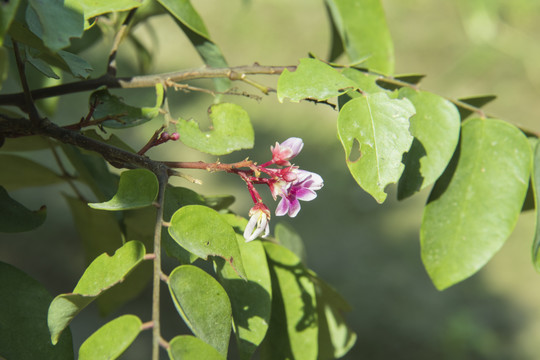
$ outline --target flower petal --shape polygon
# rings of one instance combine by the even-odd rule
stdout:
[[[277,207],[275,212],[276,216],[282,216],[286,215],[289,210],[289,201],[286,197],[282,197],[282,198]]]
[[[298,200],[297,199],[293,199],[295,200],[290,201],[289,209],[288,213],[289,217],[293,218],[294,217],[297,215],[301,208],[301,206]]]
[[[316,198],[317,196],[317,194],[313,190],[306,188],[298,188],[296,192],[296,198],[303,201],[310,201]]]

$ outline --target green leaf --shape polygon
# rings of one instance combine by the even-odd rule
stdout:
[[[380,92],[373,94],[365,94],[346,103],[341,110],[338,119],[338,135],[345,150],[347,166],[358,184],[369,193],[380,203],[385,201],[387,194],[383,191],[388,184],[397,182],[404,168],[402,161],[403,153],[409,150],[414,137],[409,134],[409,119],[415,112],[414,106],[408,99],[390,99],[386,93]]]
[[[168,283],[171,296],[178,311],[188,326],[196,336],[215,348],[222,356],[226,357],[227,353],[231,329],[232,314],[231,305],[227,294],[221,285],[211,276],[199,268],[191,265],[182,265],[173,270],[168,279]]]
[[[52,300],[52,296],[48,292],[41,284],[20,270],[8,264],[0,262],[0,295],[0,320],[2,337],[0,335],[0,358],[5,359],[32,360],[37,359],[64,359],[68,360],[74,358],[71,334],[69,330],[65,331],[55,346],[51,345],[47,323],[47,308]]]
[[[222,259],[216,257],[215,262],[216,272],[219,280],[229,295],[232,307],[233,324],[239,351],[239,358],[243,360],[251,359],[253,354],[265,337],[270,320],[271,306],[271,280],[265,252],[261,242],[254,242],[246,243],[242,233],[248,221],[232,214],[222,215],[233,226],[239,226],[236,238],[246,270],[247,281],[240,278],[231,266]]]
[[[462,120],[466,119],[470,115],[474,112],[469,109],[459,105],[460,102],[478,108],[480,108],[496,99],[496,95],[484,95],[482,96],[469,97],[458,99],[458,109]]]
[[[235,199],[235,197],[231,195],[216,195],[212,196],[204,196],[205,204],[208,206],[214,209],[215,210],[223,210],[227,209],[234,203]]]
[[[217,256],[221,257],[227,261],[244,280],[246,275],[238,245],[236,241],[236,234],[232,227],[214,210],[205,206],[197,205],[189,205],[181,208],[175,212],[170,221],[169,233],[174,240],[181,246],[192,253],[202,258],[206,259],[210,256]]]
[[[82,36],[84,28],[84,19],[82,7],[77,0],[51,0],[47,1],[39,0],[29,0],[29,5],[26,14],[26,20],[29,25],[30,30],[36,35],[42,39],[46,47],[55,52],[70,45],[70,38],[75,37],[77,38]]]
[[[473,118],[463,123],[459,148],[447,169],[435,185],[425,208],[420,234],[422,259],[429,275],[437,288],[442,290],[467,278],[482,268],[502,246],[515,226],[528,187],[531,158],[531,149],[525,136],[514,126],[501,120]]]
[[[58,55],[66,65],[68,68],[68,72],[75,76],[75,77],[84,79],[88,78],[93,70],[93,68],[86,60],[79,56],[70,52],[64,51],[62,50],[57,52]]]
[[[60,176],[50,169],[40,164],[21,156],[6,154],[0,154],[0,168],[3,169],[0,173],[0,183],[9,191],[27,187],[45,186],[62,182],[63,180]]]
[[[434,183],[444,171],[453,155],[458,142],[461,122],[459,114],[455,106],[450,102],[437,95],[428,92],[418,91],[408,88],[402,88],[399,92],[399,98],[408,98],[415,107],[416,113],[410,120],[411,124],[409,129],[414,138],[413,142],[404,159],[405,168],[398,185],[398,199],[402,199],[412,195],[416,192]]]
[[[97,298],[97,304],[99,311],[102,316],[106,316],[112,313],[121,307],[129,301],[140,295],[142,291],[146,289],[151,281],[153,272],[153,261],[144,261],[135,268],[125,280],[111,288]],[[130,210],[123,212],[123,224],[125,239],[136,239],[142,242],[147,249],[153,249],[153,240],[156,217],[156,207],[147,207],[142,209]],[[117,213],[98,211],[102,214],[116,215]]]
[[[393,73],[394,69],[394,50],[391,35],[387,25],[383,9],[380,0],[325,0],[330,11],[334,25],[341,38],[342,44],[352,64],[360,62],[371,70],[389,74]]]
[[[343,357],[355,344],[357,337],[356,333],[346,324],[343,313],[351,310],[350,306],[342,296],[321,279],[313,275],[313,279],[316,289],[316,294],[317,308],[319,323],[319,350],[318,359],[337,359]]]
[[[181,119],[178,120],[177,128],[180,134],[180,138],[184,144],[200,151],[215,155],[224,155],[242,149],[251,149],[254,144],[254,132],[247,112],[241,107],[235,104],[229,103],[214,104],[210,109],[210,118],[213,125],[211,130],[205,132],[200,130],[199,125],[193,120],[188,121]]]
[[[205,63],[211,67],[229,67],[224,56],[218,46],[212,41],[201,17],[194,8],[189,0],[158,0],[167,10],[172,15],[191,42]],[[223,92],[227,90],[231,87],[231,80],[224,78],[213,79],[217,92]]]
[[[159,110],[163,101],[164,92],[162,84],[156,85],[156,105],[153,107],[136,107],[125,104],[118,96],[110,94],[108,90],[104,89],[98,90],[91,94],[90,99],[90,104],[96,104],[94,112],[92,116],[96,121],[109,119],[102,122],[103,126],[117,129],[137,126],[147,122],[159,115]]]
[[[286,223],[281,222],[276,224],[274,232],[277,241],[282,245],[291,251],[306,264],[307,257],[304,244],[300,236],[290,225]]]
[[[169,343],[170,346],[167,351],[171,360],[197,360],[201,359],[210,360],[226,360],[217,350],[200,339],[190,335],[180,335],[172,339]]]
[[[317,359],[318,351],[318,319],[316,307],[316,299],[315,288],[310,275],[297,256],[289,250],[282,246],[264,241],[264,246],[268,259],[272,276],[272,292],[274,300],[272,306],[272,318],[269,331],[261,351],[261,359],[291,358],[298,360],[306,360]]]
[[[343,75],[338,71],[330,66],[316,59],[305,58],[301,59],[296,71],[292,72],[285,69],[278,79],[277,94],[280,103],[287,97],[293,102],[299,102],[300,100],[308,98],[320,100],[326,100],[330,98],[338,96],[349,90],[358,88],[356,83]]]
[[[0,6],[0,45],[2,47],[5,35],[10,27],[11,23],[15,16],[20,0],[12,0],[7,2],[3,2]],[[0,64],[4,63],[0,60]]]
[[[113,1],[107,0],[80,0],[80,3],[84,11],[85,20],[87,20],[100,15],[112,12],[124,11],[133,9],[138,7],[142,5],[142,1],[138,0],[117,0]]]
[[[177,210],[183,206],[192,205],[204,205],[205,201],[203,197],[197,193],[187,188],[168,186],[165,191],[164,212],[164,221],[170,222],[172,216]],[[172,238],[168,231],[162,231],[162,240],[163,246],[166,251],[167,255],[175,258],[180,261],[181,264],[191,264],[199,257],[192,253],[191,253]]]
[[[123,172],[120,177],[117,193],[108,201],[100,203],[92,203],[88,204],[91,208],[102,210],[115,211],[142,208],[142,207],[151,206],[156,198],[159,186],[156,176],[151,171],[144,169],[136,169]]]
[[[123,315],[107,323],[101,327],[88,338],[84,341],[79,350],[79,360],[113,360],[118,358],[132,343],[141,331],[142,322],[136,315]]]
[[[190,29],[199,35],[207,39],[210,39],[210,36],[202,19],[194,8],[189,0],[158,0],[158,2],[166,8],[168,12]]]
[[[352,80],[356,83],[356,87],[361,90],[365,93],[369,93],[386,92],[387,90],[378,85],[377,80],[380,79],[380,76],[375,75],[362,71],[352,68],[345,68],[342,72],[343,75]],[[360,94],[357,95],[360,96]]]
[[[115,285],[123,281],[126,276],[143,260],[145,253],[145,248],[143,244],[137,241],[130,241],[117,250],[112,257],[106,254],[102,254],[91,263],[79,281],[72,293],[58,295],[50,304],[48,316],[48,325],[51,336],[51,341],[56,344],[62,332],[77,314],[105,291]]]
[[[534,201],[536,212],[536,228],[532,252],[532,259],[536,270],[540,272],[540,259],[539,255],[540,251],[540,211],[538,208],[540,205],[540,142],[536,139],[533,149],[533,159],[531,179],[532,181],[532,187],[534,195]]]
[[[94,153],[85,151],[68,144],[61,144],[62,150],[78,173],[79,177],[78,179],[88,185],[99,201],[103,201],[106,199],[110,199],[115,193],[118,186],[118,181],[117,176],[111,173],[105,160],[100,156]]]
[[[76,197],[69,196],[64,194],[64,197],[68,204],[70,211],[72,217],[83,246],[86,265],[90,264],[96,257],[104,253],[114,253],[123,243],[123,239],[119,224],[117,219],[113,213],[93,209],[88,206],[86,202]]]
[[[0,232],[9,233],[21,232],[33,230],[43,224],[46,218],[46,207],[42,206],[38,211],[31,211],[18,202],[11,198],[3,186],[0,186]]]

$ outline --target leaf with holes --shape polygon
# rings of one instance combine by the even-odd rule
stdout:
[[[242,149],[252,149],[254,142],[254,132],[247,112],[241,107],[235,104],[229,103],[214,104],[210,109],[210,118],[212,122],[212,128],[208,131],[201,131],[198,124],[192,120],[187,121],[182,119],[178,120],[177,128],[182,142],[188,146],[200,151],[214,155],[224,155]]]
[[[62,294],[56,297],[51,303],[49,308],[47,321],[51,336],[51,341],[56,344],[62,332],[69,324],[77,314],[105,291],[115,285],[121,282],[143,259],[145,254],[145,247],[141,242],[135,241],[130,241],[117,250],[112,257],[105,253],[96,258],[88,267],[76,286],[72,293]]]
[[[293,102],[298,102],[303,99],[311,99],[324,100],[341,95],[347,91],[358,88],[356,83],[350,79],[344,76],[338,71],[330,66],[318,60],[307,58],[300,60],[300,63],[295,71],[291,72],[285,69],[278,79],[277,95],[280,102],[283,102],[284,98],[288,98]]]
[[[433,188],[424,211],[420,234],[422,259],[429,275],[437,288],[442,290],[467,278],[482,268],[501,247],[512,231],[519,216],[528,186],[531,160],[532,156],[530,146],[524,134],[514,126],[501,120],[473,118],[463,122],[459,148],[448,167]]]
[[[343,106],[338,117],[338,135],[345,150],[347,166],[358,184],[369,193],[381,204],[388,197],[384,190],[388,184],[397,182],[405,166],[401,163],[403,155],[410,147],[414,137],[409,132],[409,118],[416,113],[411,101],[404,99],[391,99],[384,91],[373,94],[366,94],[360,97],[352,99]]]
[[[100,210],[117,211],[122,210],[135,209],[152,205],[157,196],[159,184],[156,177],[151,171],[144,169],[135,169],[126,171],[121,174],[117,193],[108,201],[100,203],[88,203],[90,207]]]

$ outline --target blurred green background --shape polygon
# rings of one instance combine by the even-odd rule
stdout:
[[[335,134],[337,112],[325,105],[280,103],[271,94],[258,101],[237,96],[223,99],[238,103],[247,109],[256,132],[255,149],[222,157],[221,161],[239,161],[247,156],[259,162],[269,160],[269,146],[292,136],[303,137],[306,146],[295,162],[301,167],[321,174],[326,184],[315,201],[302,204],[302,212],[294,219],[272,218],[272,227],[279,221],[287,222],[297,230],[305,242],[309,266],[341,292],[354,308],[347,318],[359,337],[347,359],[537,359],[540,330],[540,277],[532,268],[530,252],[534,231],[534,211],[523,213],[512,236],[490,263],[475,276],[443,292],[438,292],[431,283],[421,263],[418,233],[428,190],[402,202],[395,201],[395,186],[388,187],[389,199],[381,206],[358,187],[347,171],[341,146]],[[540,3],[536,0],[408,0],[384,0],[384,4],[395,47],[397,73],[419,73],[428,75],[420,85],[424,89],[452,99],[476,95],[495,94],[499,98],[486,108],[488,114],[539,132],[540,58]],[[230,1],[200,0],[194,2],[215,41],[220,46],[230,65],[243,65],[257,62],[267,65],[293,65],[310,51],[323,58],[329,53],[330,28],[322,0],[238,0]],[[60,192],[69,192],[69,187],[54,186],[13,192],[12,196],[32,209],[47,204],[49,210],[47,222],[34,232],[0,236],[0,260],[13,264],[43,283],[53,295],[71,291],[84,269],[84,259],[75,229]],[[163,72],[201,66],[198,56],[171,18],[160,16],[151,20],[149,26],[138,26],[135,31],[152,51],[153,61],[150,72]],[[231,175],[190,172],[205,183],[197,186],[175,178],[173,184],[190,187],[206,195],[232,193],[238,198],[232,209],[245,216],[250,208],[250,199],[242,181]],[[206,94],[177,92],[169,95],[172,116],[199,120],[203,127],[208,126],[207,109],[214,99]],[[59,112],[51,117],[62,124],[73,123],[86,114],[88,94],[77,94],[59,100]],[[186,161],[215,160],[177,143],[168,143],[147,153],[156,159]],[[92,307],[83,311],[72,324],[75,348],[107,319],[97,318],[97,310]],[[140,148],[161,123],[156,119],[136,131],[126,130],[117,133],[136,148]],[[139,72],[135,49],[127,44],[120,46],[119,75],[131,75]],[[111,43],[110,38],[82,53],[95,67],[95,77],[105,70],[105,56]],[[169,339],[182,327],[180,318],[171,305],[164,300],[164,336]],[[154,100],[151,90],[116,91],[129,103],[153,105]],[[150,319],[150,293],[146,292],[141,298],[127,305],[121,312],[137,312],[144,319]],[[122,357],[126,359],[149,359],[146,334]],[[15,80],[12,76],[1,92],[17,91]],[[257,77],[261,82],[275,87],[277,77]],[[41,154],[43,161],[55,166],[46,154]],[[197,86],[211,86],[211,82],[193,82]],[[165,262],[166,271],[172,269],[174,262]],[[234,84],[242,90],[255,91],[240,84]]]

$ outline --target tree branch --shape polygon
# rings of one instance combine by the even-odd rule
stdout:
[[[257,64],[226,68],[212,68],[204,67],[175,72],[159,74],[117,78],[108,74],[102,76],[98,78],[69,83],[46,88],[37,89],[29,92],[33,99],[40,99],[93,90],[103,86],[110,88],[136,88],[153,87],[159,83],[166,84],[172,82],[183,82],[198,79],[227,78],[234,80],[244,81],[245,75],[279,75],[286,69],[293,72],[297,66],[265,66]],[[0,105],[13,105],[23,109],[25,103],[24,96],[24,92],[16,93],[0,95]]]

